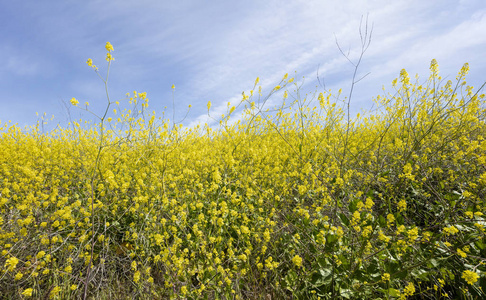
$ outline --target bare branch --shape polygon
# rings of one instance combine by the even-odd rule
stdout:
[[[369,72],[363,76],[359,79],[354,82],[356,84],[357,83],[366,77],[370,74],[372,73],[370,72]]]
[[[324,79],[323,77],[323,82],[321,83],[319,75],[319,69],[320,65],[318,65],[317,72],[317,79],[319,83],[319,85],[323,87],[324,90],[326,90]]]

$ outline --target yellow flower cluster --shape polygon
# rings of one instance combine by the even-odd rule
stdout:
[[[465,270],[462,274],[462,278],[470,285],[474,284],[478,280],[479,276],[477,273],[470,270]]]

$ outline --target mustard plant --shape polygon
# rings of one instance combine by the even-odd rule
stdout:
[[[240,103],[229,104],[225,114],[217,119],[208,104],[208,113],[220,127],[206,125],[187,128],[180,123],[148,111],[148,95],[137,92],[129,93],[126,99],[111,101],[108,91],[108,76],[114,48],[107,42],[107,77],[101,77],[105,85],[107,102],[102,114],[92,111],[84,101],[73,98],[71,104],[95,116],[96,122],[74,121],[67,127],[44,132],[41,124],[23,129],[9,123],[0,123],[0,266],[0,294],[6,298],[19,299],[133,298],[148,299],[286,299],[372,299],[443,298],[484,299],[486,251],[485,234],[486,159],[485,94],[466,84],[467,64],[459,71],[455,82],[441,80],[436,60],[431,61],[429,78],[422,84],[417,77],[414,83],[404,69],[391,84],[391,93],[377,96],[375,109],[350,119],[347,107],[351,97],[341,107],[339,97],[327,91],[302,99],[297,83],[287,75],[265,97],[257,79],[250,93],[243,93]],[[269,108],[269,99],[281,95],[282,103]],[[97,70],[91,59],[87,64]],[[295,94],[286,90],[295,86]]]

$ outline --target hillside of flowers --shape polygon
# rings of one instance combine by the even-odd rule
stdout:
[[[39,125],[24,129],[6,122],[0,123],[0,293],[4,299],[482,299],[486,296],[486,123],[485,94],[466,85],[467,63],[459,72],[455,81],[444,81],[439,75],[437,62],[432,60],[429,79],[412,81],[404,69],[393,82],[389,92],[376,98],[375,110],[350,118],[344,106],[349,100],[327,91],[305,98],[298,98],[288,90],[299,85],[286,75],[278,86],[264,96],[257,80],[253,89],[237,103],[229,105],[224,116],[213,116],[209,102],[208,114],[217,126],[206,125],[189,128],[150,112],[146,93],[132,92],[124,100],[112,101],[107,94],[106,111],[91,112],[88,104],[71,98],[72,108],[90,112],[98,118],[96,122],[72,121],[68,126],[44,133]],[[113,47],[106,43],[108,70],[112,60]],[[267,100],[277,98],[281,104],[272,108]],[[98,72],[91,58],[87,64]]]

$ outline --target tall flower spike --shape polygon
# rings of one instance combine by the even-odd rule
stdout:
[[[437,63],[436,59],[432,59],[430,66],[430,69],[433,75],[436,76],[438,75],[439,71],[438,67],[438,63]]]

